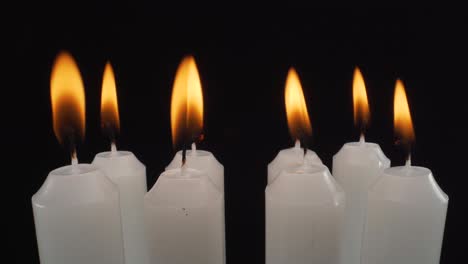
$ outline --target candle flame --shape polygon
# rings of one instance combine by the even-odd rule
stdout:
[[[105,68],[103,76],[102,86],[101,103],[101,126],[104,131],[110,134],[111,140],[114,140],[115,133],[118,133],[120,128],[120,123],[117,97],[115,77],[111,63],[107,61]]]
[[[415,136],[409,106],[403,83],[401,80],[397,80],[395,88],[394,101],[394,129],[396,134],[402,142],[406,145],[410,145],[414,140]]]
[[[203,127],[203,102],[202,87],[196,63],[193,56],[188,56],[183,59],[178,68],[173,86],[171,102],[171,128],[173,143],[175,147],[178,143],[192,143],[187,141],[196,141],[201,135]]]
[[[79,69],[71,54],[65,51],[61,51],[56,57],[51,74],[50,87],[54,132],[58,140],[62,144],[70,144],[74,151],[75,140],[84,138],[85,130],[85,99],[84,88]]]
[[[296,140],[300,140],[304,139],[304,137],[312,135],[312,130],[308,112],[302,88],[298,74],[294,68],[290,68],[287,78],[285,88],[285,101],[287,116],[288,125],[291,136]]]
[[[353,99],[354,121],[355,125],[360,127],[362,133],[369,121],[370,117],[367,95],[364,79],[360,70],[357,66],[354,71],[353,86]]]

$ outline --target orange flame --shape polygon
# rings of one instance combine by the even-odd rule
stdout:
[[[291,136],[296,140],[304,139],[305,136],[309,136],[312,134],[312,130],[310,121],[305,100],[302,88],[299,77],[297,73],[294,68],[290,68],[287,78],[285,88],[285,101],[287,116],[288,125]]]
[[[74,145],[74,140],[84,138],[85,130],[85,99],[84,88],[79,69],[72,56],[68,52],[62,51],[57,56],[51,73],[50,88],[52,108],[53,118],[53,124],[54,132],[59,142],[64,144],[66,140],[70,140],[70,144]]]
[[[101,101],[101,124],[102,128],[106,130],[109,129],[111,134],[119,131],[120,127],[120,121],[119,116],[118,103],[116,89],[116,84],[113,69],[111,64],[107,61],[105,68],[103,76],[102,88]]]
[[[370,117],[368,102],[365,84],[364,79],[360,70],[357,66],[354,72],[353,85],[353,99],[354,121],[355,125],[360,127],[363,131],[367,125],[369,121]]]
[[[397,80],[395,88],[394,101],[394,126],[395,132],[405,144],[411,144],[414,140],[415,137],[412,120],[411,116],[408,102],[403,83],[401,80]]]
[[[193,56],[187,56],[182,61],[178,68],[173,86],[171,102],[171,129],[173,142],[174,146],[184,140],[195,140],[201,135],[203,127],[203,100],[202,87],[196,63]]]

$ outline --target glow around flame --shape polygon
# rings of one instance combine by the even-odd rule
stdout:
[[[172,137],[174,146],[179,143],[185,140],[189,141],[190,140],[194,141],[201,135],[203,127],[203,99],[201,83],[196,63],[193,56],[187,56],[182,61],[178,68],[173,86],[171,102],[171,123]]]
[[[302,88],[299,77],[297,73],[294,68],[290,68],[287,78],[285,88],[285,101],[287,116],[288,125],[291,136],[296,140],[300,140],[307,136],[309,136],[312,134],[312,130],[310,121],[305,100]]]
[[[101,125],[104,130],[112,130],[106,132],[113,133],[111,134],[118,132],[120,128],[120,124],[116,86],[115,78],[112,66],[109,61],[107,62],[105,68],[103,76],[102,88],[101,101]]]
[[[368,103],[366,88],[363,76],[359,68],[356,67],[354,72],[353,85],[353,99],[354,121],[355,125],[360,127],[361,130],[364,130],[368,123],[370,118],[370,115]]]
[[[405,144],[410,144],[413,142],[415,137],[412,120],[411,116],[408,102],[404,86],[401,80],[397,80],[395,89],[394,100],[394,127],[396,135],[399,136],[401,141]]]
[[[68,143],[73,145],[75,140],[84,138],[85,130],[85,99],[84,88],[79,69],[72,56],[68,52],[62,51],[56,57],[51,74],[50,89],[53,118],[53,126],[55,134],[60,143],[64,144],[68,140],[72,141]]]

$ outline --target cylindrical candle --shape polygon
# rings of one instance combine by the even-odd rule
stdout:
[[[97,168],[88,164],[79,164],[59,168],[51,172],[40,189],[32,198],[32,202],[40,260],[44,264],[79,264],[88,263],[111,264],[123,264],[124,260],[118,191],[117,187]]]
[[[359,142],[346,143],[341,149],[333,158],[333,175],[345,191],[346,195],[345,218],[343,243],[341,247],[341,259],[343,264],[360,264],[361,258],[361,245],[367,201],[367,192],[369,187],[382,173],[382,171],[390,166],[390,161],[385,155],[378,144],[365,142],[363,140]]]
[[[149,259],[145,235],[143,200],[147,191],[146,176],[146,167],[137,159],[133,153],[126,151],[118,151],[114,150],[107,152],[103,152],[96,155],[92,163],[102,170],[119,189],[119,193],[125,257],[126,263],[143,264],[150,264]]]
[[[338,263],[339,245],[341,238],[342,225],[345,197],[344,193],[324,165],[318,165],[314,164],[291,167],[282,171],[275,181],[268,185],[265,192],[266,208],[266,264],[302,264],[319,263],[334,264]]]
[[[284,169],[288,167],[301,165],[304,161],[310,164],[319,164],[317,165],[323,164],[321,160],[315,152],[309,149],[306,152],[304,157],[304,148],[301,148],[299,141],[296,141],[295,146],[291,148],[281,150],[277,155],[274,160],[269,163],[268,168],[268,184],[272,183],[280,173]]]
[[[440,188],[436,182],[430,170],[425,167],[406,166],[394,167],[384,170],[383,175],[376,183],[371,186],[368,196],[367,214],[365,225],[362,255],[362,264],[439,264],[443,236],[448,202],[448,197]]]
[[[223,245],[224,233],[223,211],[224,199],[222,193],[205,173],[198,170],[183,167],[176,169],[167,170],[160,175],[152,189],[146,195],[144,199],[147,234],[151,257],[151,263],[178,264],[182,263],[201,264],[219,264],[224,262],[224,250]]]

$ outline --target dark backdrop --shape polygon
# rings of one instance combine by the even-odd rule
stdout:
[[[91,162],[95,154],[109,149],[108,141],[100,132],[99,113],[101,77],[106,60],[112,60],[117,80],[121,119],[121,133],[118,139],[118,148],[130,150],[147,166],[149,189],[175,154],[171,144],[169,103],[173,79],[180,60],[186,53],[196,56],[202,81],[205,106],[205,141],[198,146],[213,152],[225,168],[227,263],[264,263],[264,190],[266,183],[266,167],[280,149],[292,146],[287,127],[283,96],[286,73],[290,66],[296,67],[301,78],[313,127],[312,147],[330,168],[332,157],[344,143],[358,139],[358,131],[353,126],[351,87],[353,68],[360,65],[366,81],[371,111],[371,123],[367,133],[367,140],[379,143],[394,166],[403,164],[404,154],[394,145],[392,120],[393,91],[396,78],[402,78],[405,83],[416,132],[416,142],[412,163],[430,168],[442,189],[450,196],[450,200],[441,262],[447,264],[463,259],[465,244],[457,242],[466,232],[465,202],[467,129],[466,82],[462,77],[466,74],[466,14],[455,11],[391,9],[311,9],[282,7],[275,10],[261,9],[247,11],[238,9],[167,8],[145,4],[117,6],[107,3],[88,6],[56,6],[50,8],[22,10],[6,25],[13,35],[3,40],[13,47],[2,52],[12,58],[5,76],[12,83],[2,88],[2,148],[8,156],[2,159],[8,173],[4,174],[8,213],[1,215],[8,221],[7,239],[10,253],[15,256],[15,263],[38,263],[38,257],[30,199],[44,181],[50,170],[69,163],[68,153],[58,143],[53,133],[49,92],[49,79],[53,60],[59,50],[66,49],[74,55],[80,68],[86,89],[86,141],[77,148],[80,162]]]

